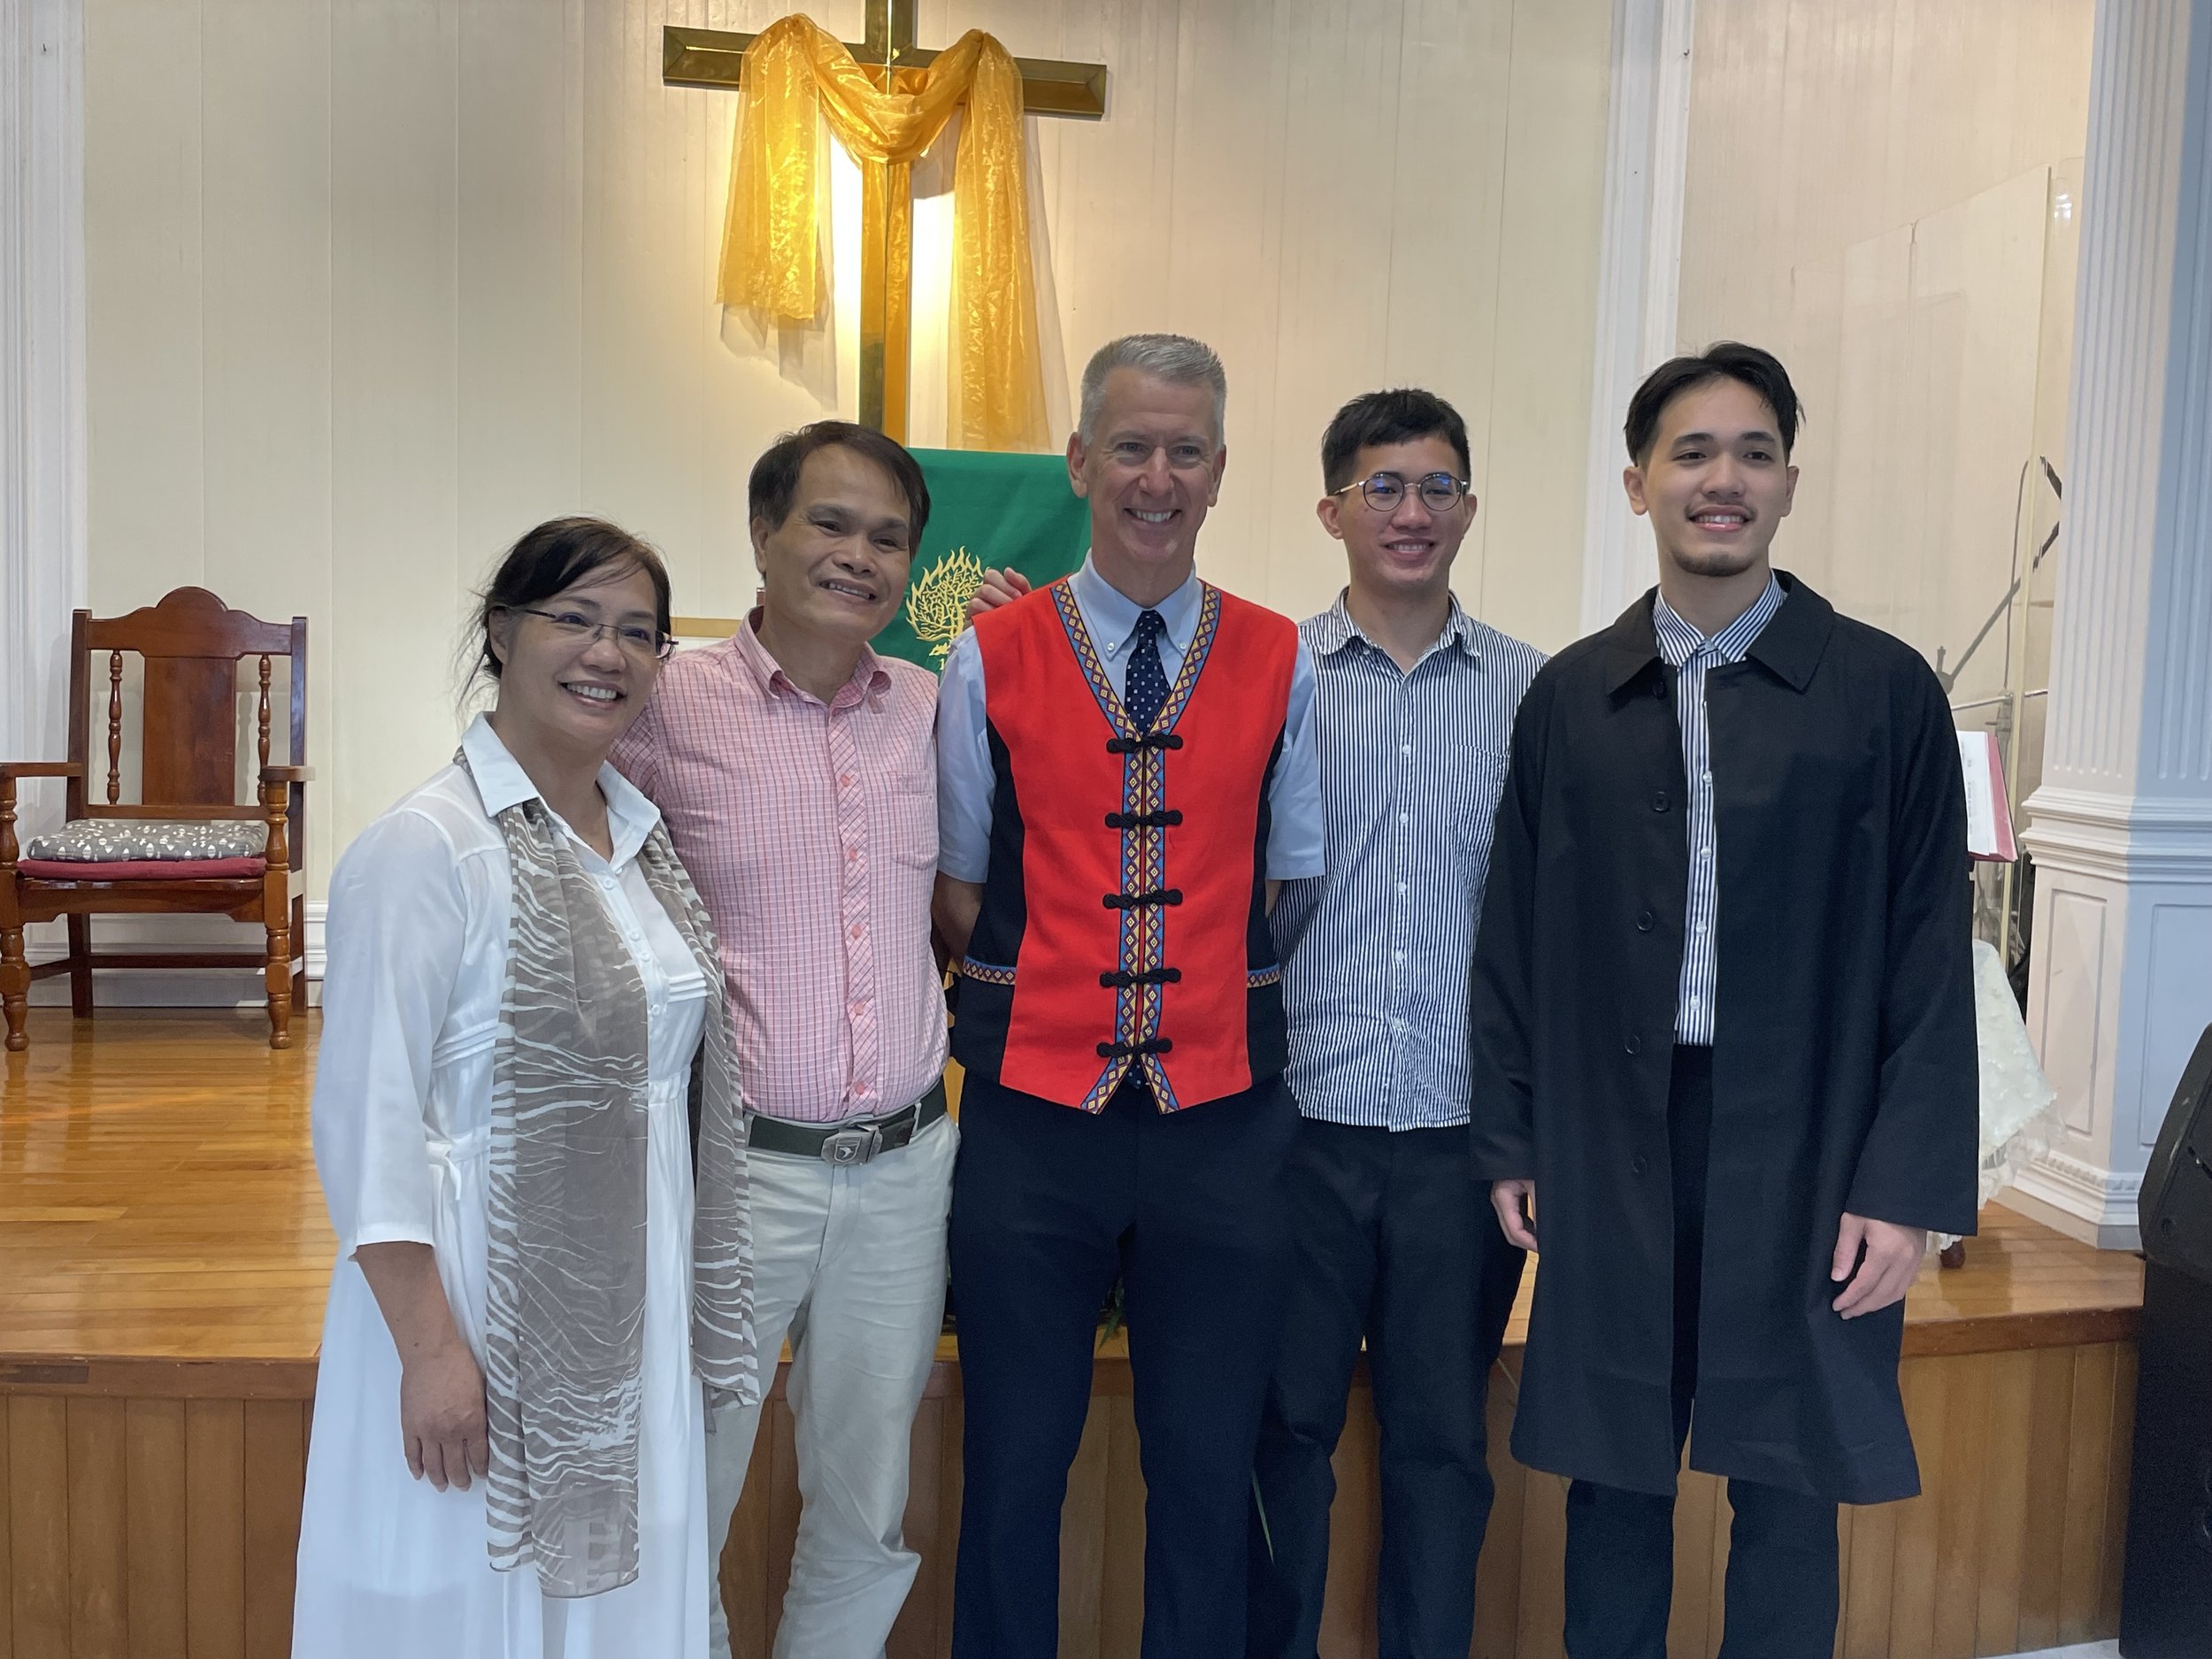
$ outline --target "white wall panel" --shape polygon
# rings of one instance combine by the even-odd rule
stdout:
[[[522,527],[581,505],[583,438],[584,104],[577,93],[584,75],[583,0],[478,0],[460,12],[457,110],[457,530],[463,581],[475,581]]]
[[[333,741],[319,770],[319,797],[335,822],[338,845],[449,757],[454,731],[453,649],[464,586],[456,554],[458,491],[458,213],[457,148],[460,14],[457,0],[336,0],[332,5],[332,562],[319,694],[333,706]],[[324,890],[327,867],[311,872],[311,893]]]
[[[1602,197],[1609,19],[1586,8],[1524,2],[1515,6],[1502,209],[1494,246],[1497,353],[1489,379],[1489,519],[1479,587],[1463,580],[1461,589],[1493,623],[1554,649],[1578,633],[1589,388],[1593,382],[1600,205]],[[1562,200],[1587,200],[1594,208],[1568,232],[1558,221]],[[1584,109],[1600,112],[1594,122],[1581,119]]]
[[[86,8],[85,145],[89,604],[103,614],[148,603],[172,587],[201,581],[206,471],[203,449],[202,7],[193,0],[104,0]]]

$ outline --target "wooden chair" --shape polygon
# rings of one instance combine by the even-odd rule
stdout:
[[[94,967],[257,967],[265,976],[272,1048],[288,1048],[294,997],[304,992],[303,902],[293,877],[303,863],[306,695],[306,618],[271,624],[231,609],[208,590],[187,587],[124,617],[99,619],[79,609],[72,625],[68,761],[0,763],[0,991],[9,1052],[25,1049],[27,989],[35,979],[67,972],[75,1016],[90,1018]],[[239,874],[235,860],[196,871],[191,861],[62,869],[47,863],[26,872],[15,830],[19,778],[65,778],[68,820],[264,820],[268,837],[257,872]],[[88,918],[98,913],[219,913],[264,928],[264,949],[166,954],[92,951]],[[236,800],[238,664],[258,656],[258,801],[242,805]],[[121,803],[125,654],[143,659],[140,801]],[[87,801],[92,745],[90,653],[106,652],[105,801]],[[289,659],[288,764],[270,764],[272,662]],[[24,953],[24,926],[62,918],[69,925],[66,958],[30,967]]]

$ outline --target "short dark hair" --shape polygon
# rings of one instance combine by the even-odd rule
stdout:
[[[1361,449],[1402,443],[1428,437],[1441,437],[1451,446],[1464,476],[1471,475],[1471,459],[1464,420],[1446,400],[1426,390],[1410,388],[1372,391],[1353,398],[1337,411],[1325,432],[1320,448],[1325,489],[1335,491],[1352,482],[1351,469]]]
[[[1087,446],[1095,439],[1107,380],[1115,370],[1125,367],[1172,385],[1203,387],[1211,394],[1217,444],[1225,440],[1226,373],[1217,354],[1205,343],[1183,334],[1152,333],[1121,336],[1101,346],[1087,361],[1080,380],[1077,433]]]
[[[903,446],[880,432],[850,422],[825,419],[781,435],[756,461],[749,480],[749,519],[767,521],[772,528],[780,528],[790,514],[805,459],[818,450],[833,446],[842,446],[875,463],[892,477],[905,496],[909,506],[910,547],[918,551],[932,506],[921,466]]]
[[[1641,466],[1655,444],[1664,408],[1678,395],[1722,377],[1733,380],[1755,391],[1774,411],[1785,458],[1793,448],[1803,410],[1785,367],[1773,355],[1751,344],[1725,341],[1714,343],[1701,354],[1673,357],[1650,373],[1632,397],[1624,428],[1630,462]]]
[[[473,671],[497,680],[503,666],[493,648],[492,620],[495,612],[534,605],[603,572],[618,574],[632,568],[644,571],[655,589],[657,626],[664,636],[671,631],[672,589],[667,569],[659,553],[645,541],[606,520],[588,517],[570,517],[548,521],[524,534],[503,556],[488,585],[479,594],[473,628],[477,649]]]

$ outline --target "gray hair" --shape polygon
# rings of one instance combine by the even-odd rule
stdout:
[[[1116,369],[1127,368],[1172,384],[1205,387],[1212,395],[1217,442],[1225,437],[1226,374],[1221,361],[1212,349],[1194,338],[1172,334],[1137,334],[1119,337],[1102,345],[1091,356],[1081,378],[1078,434],[1087,444],[1094,438],[1108,378]]]

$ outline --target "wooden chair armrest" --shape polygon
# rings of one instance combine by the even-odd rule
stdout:
[[[14,830],[17,819],[17,780],[27,778],[72,778],[83,776],[82,764],[72,762],[0,762],[0,870],[7,872],[11,883],[21,850]]]
[[[269,765],[262,768],[258,776],[263,783],[305,783],[312,780],[315,775],[312,766]]]

